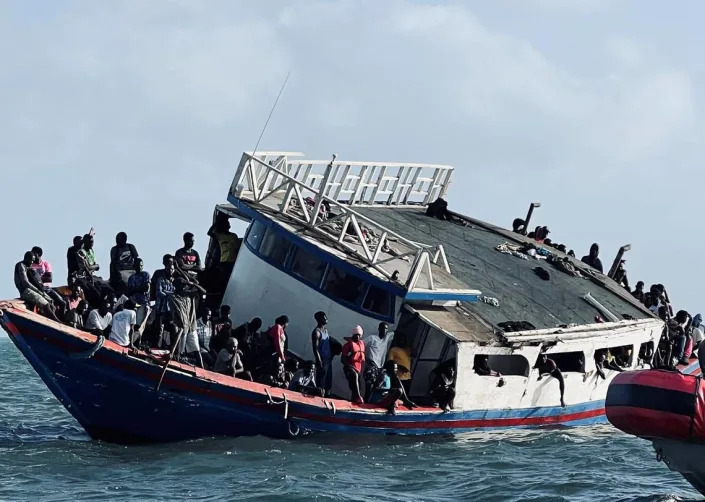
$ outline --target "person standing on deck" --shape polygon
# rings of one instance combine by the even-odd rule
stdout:
[[[705,337],[703,330],[702,323],[702,314],[696,314],[693,319],[692,324],[692,330],[691,335],[693,339],[693,352],[698,351],[701,343]]]
[[[67,249],[66,259],[67,257],[67,283],[71,285],[72,279],[79,271],[79,263],[77,253],[81,249],[82,245],[82,236],[75,236],[73,239],[73,245]]]
[[[602,273],[603,273],[603,266],[601,261],[598,256],[599,256],[599,245],[596,243],[592,243],[590,250],[589,255],[582,257],[581,261]]]
[[[173,322],[177,330],[177,338],[179,341],[178,355],[185,353],[191,357],[194,357],[200,361],[200,349],[196,332],[197,327],[196,308],[196,300],[200,294],[206,292],[203,288],[182,278],[175,279],[175,287],[174,294],[170,299],[170,306],[173,317]],[[176,343],[176,339],[171,342],[172,347]]]
[[[276,318],[275,323],[269,330],[268,334],[272,342],[274,350],[274,355],[279,358],[281,363],[285,363],[286,359],[285,353],[286,347],[286,336],[285,331],[288,325],[289,321],[288,317],[285,314]]]
[[[202,270],[201,259],[199,254],[193,247],[195,244],[194,234],[190,232],[186,232],[183,236],[184,247],[183,247],[176,251],[175,256],[176,265],[192,279],[197,279],[199,274]]]
[[[393,334],[388,334],[388,324],[385,322],[380,322],[378,326],[378,333],[365,337],[364,341],[366,352],[366,365],[364,374],[365,386],[365,401],[368,401],[369,397],[382,369],[385,361],[385,357],[389,350],[389,346],[393,338]]]
[[[333,357],[331,348],[330,337],[327,328],[328,318],[324,312],[320,311],[314,314],[314,318],[318,325],[312,331],[311,338],[316,371],[316,381],[324,390],[326,397],[330,395],[332,387],[332,363]]]
[[[565,408],[564,395],[565,387],[564,378],[560,370],[557,366],[554,360],[548,358],[545,353],[540,355],[534,368],[539,370],[539,375],[536,381],[540,381],[545,375],[549,375],[557,379],[559,383],[560,399],[561,406]]]
[[[224,213],[220,213],[216,218],[215,222],[208,231],[208,236],[216,241],[216,249],[218,250],[219,260],[214,266],[216,270],[218,281],[218,286],[224,286],[228,281],[238,254],[241,241],[235,233],[230,232],[230,223],[227,217]]]
[[[150,274],[144,270],[144,264],[142,258],[138,258],[134,260],[135,273],[128,278],[127,287],[127,292],[129,299],[135,302],[138,328],[142,333],[146,321],[149,317],[151,310],[149,298],[150,294],[151,280]]]
[[[164,271],[164,275],[160,277],[157,283],[157,297],[155,305],[156,315],[155,321],[159,335],[158,340],[158,346],[162,347],[167,345],[165,338],[165,333],[171,333],[172,332],[164,329],[165,325],[170,327],[173,319],[170,299],[174,294],[175,289],[174,282],[174,264],[171,260],[165,267]],[[174,342],[170,339],[169,345]]]
[[[14,282],[21,299],[36,306],[45,316],[55,321],[60,322],[55,313],[52,300],[47,294],[41,291],[30,282],[28,275],[28,271],[34,261],[34,255],[30,250],[24,254],[23,260],[17,263],[14,270]]]
[[[363,404],[364,402],[360,392],[360,377],[365,359],[365,346],[362,340],[363,331],[362,327],[358,325],[353,329],[351,337],[345,337],[346,342],[343,346],[341,356],[341,362],[344,364],[343,369],[351,391],[351,401],[355,404]]]

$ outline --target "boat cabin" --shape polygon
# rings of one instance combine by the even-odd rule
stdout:
[[[216,206],[214,218],[235,218],[249,223],[227,283],[215,295],[232,308],[234,318],[262,317],[265,329],[281,314],[289,316],[288,349],[306,359],[312,359],[311,336],[316,310],[327,312],[329,333],[342,344],[355,325],[361,325],[366,336],[375,335],[380,322],[387,322],[397,344],[402,340],[411,357],[410,397],[419,400],[427,396],[435,368],[444,363],[456,364],[458,401],[477,402],[479,387],[495,393],[498,378],[477,375],[473,369],[478,356],[487,356],[492,369],[502,374],[502,386],[524,386],[541,351],[555,353],[565,371],[574,368],[583,376],[594,363],[594,355],[608,335],[631,343],[636,354],[640,345],[629,338],[637,325],[643,330],[660,330],[660,322],[612,280],[576,262],[575,266],[584,274],[580,279],[553,269],[547,282],[533,272],[536,264],[496,250],[504,242],[528,242],[524,236],[455,213],[451,221],[425,215],[428,204],[446,195],[454,169],[446,165],[352,162],[300,160],[302,154],[289,152],[261,152],[242,156],[228,195],[228,203]],[[340,362],[334,362],[334,392],[344,396],[349,393]],[[573,329],[574,348],[557,346],[551,339],[570,335]],[[523,392],[508,393],[506,406],[519,406]],[[609,312],[613,321],[594,328],[596,315]],[[211,241],[210,261],[217,246]]]

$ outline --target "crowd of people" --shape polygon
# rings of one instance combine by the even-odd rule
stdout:
[[[82,237],[77,236],[67,251],[68,289],[61,292],[51,286],[54,280],[51,263],[45,259],[41,247],[32,248],[15,267],[15,284],[26,305],[53,320],[107,339],[121,346],[160,354],[229,376],[319,396],[330,396],[333,385],[333,360],[339,356],[353,403],[374,403],[394,414],[398,400],[411,409],[416,406],[408,397],[411,360],[406,335],[389,333],[387,323],[380,322],[377,333],[364,337],[363,329],[358,325],[341,344],[328,333],[326,312],[315,312],[311,338],[312,360],[306,360],[288,350],[287,328],[290,321],[286,315],[278,316],[269,328],[262,330],[263,321],[257,317],[238,325],[232,321],[230,305],[221,305],[214,316],[201,280],[207,274],[195,245],[194,235],[188,232],[183,235],[183,247],[163,257],[163,267],[152,274],[147,272],[136,248],[122,231],[117,234],[114,247],[110,251],[109,280],[97,275],[101,269],[94,250],[94,235],[92,231]],[[216,239],[219,259],[215,261],[216,275],[228,277],[241,242],[220,219],[207,233]],[[446,365],[438,369],[430,393],[437,406],[446,410],[453,408],[455,368]]]
[[[700,357],[698,349],[704,338],[701,314],[692,315],[684,310],[674,311],[666,289],[663,284],[652,284],[648,291],[644,291],[645,283],[639,280],[632,291],[630,287],[624,259],[620,259],[613,276],[615,282],[626,289],[631,295],[653,313],[665,321],[665,327],[657,347],[652,349],[647,346],[641,347],[640,360],[659,368],[674,368],[680,364],[688,364],[690,358],[696,354]],[[534,231],[526,234],[527,238],[534,239],[537,243],[554,248],[575,258],[575,253],[572,249],[567,251],[566,245],[553,243],[548,237],[550,230],[545,226],[537,226]],[[581,258],[581,262],[604,274],[603,264],[599,256],[600,251],[598,243],[592,243],[589,253]],[[603,369],[603,364],[608,364],[611,369],[621,371],[625,365],[620,365],[619,354],[615,356],[598,353],[595,358],[599,369]],[[517,217],[513,222],[512,231],[523,235],[525,231],[525,221]],[[705,369],[705,351],[703,351],[703,365]]]

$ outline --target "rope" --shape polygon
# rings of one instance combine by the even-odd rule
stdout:
[[[90,359],[103,345],[105,341],[105,336],[99,336],[95,344],[89,349],[85,351],[74,353],[69,353],[69,358],[74,359]]]

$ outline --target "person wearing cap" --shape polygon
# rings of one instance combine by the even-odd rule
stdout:
[[[350,337],[345,337],[346,342],[343,346],[341,356],[341,362],[344,364],[343,369],[351,391],[351,401],[356,404],[363,404],[364,402],[360,393],[360,377],[365,359],[365,346],[362,340],[363,330],[361,326],[358,325],[353,329]]]

